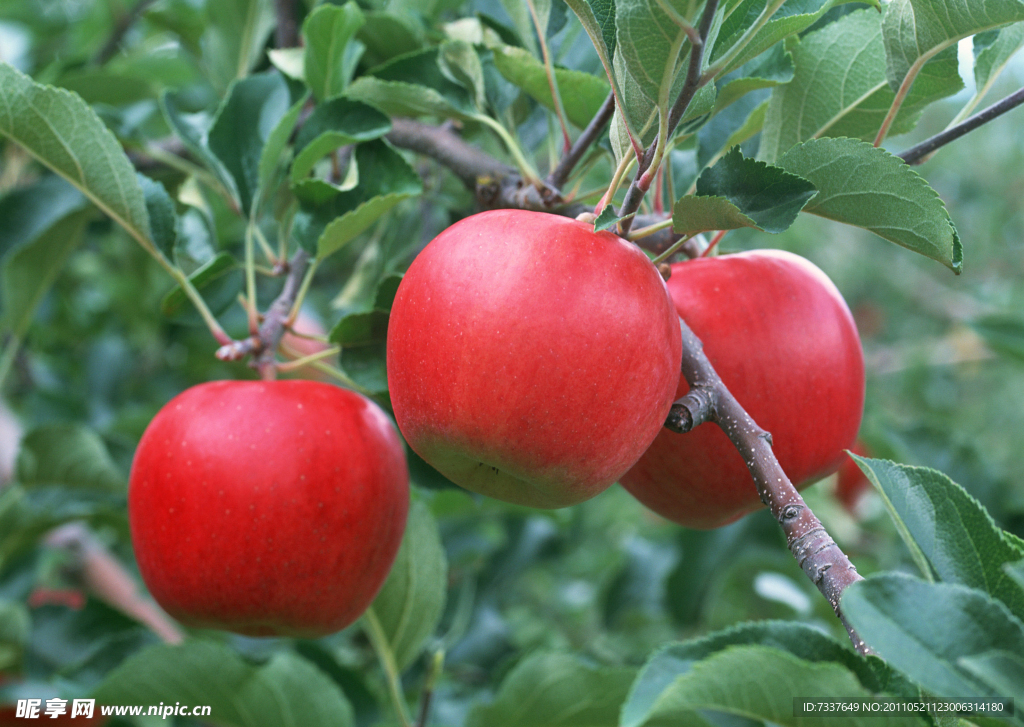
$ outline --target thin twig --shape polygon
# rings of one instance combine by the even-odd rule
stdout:
[[[713,421],[725,432],[743,457],[758,489],[760,497],[784,531],[790,551],[804,572],[826,598],[849,634],[855,648],[862,653],[869,653],[869,649],[846,621],[840,607],[840,597],[846,587],[862,578],[801,497],[781,467],[772,450],[770,434],[759,427],[726,387],[703,351],[703,345],[686,323],[680,318],[683,348],[681,371],[690,387],[690,393],[673,405],[666,426],[675,432],[687,432],[704,422]]]
[[[102,66],[116,54],[122,41],[129,30],[150,5],[154,4],[155,0],[140,0],[129,11],[119,18],[109,39],[94,57],[92,63],[96,66]]]
[[[913,165],[923,162],[927,156],[936,150],[1024,103],[1024,87],[1014,93],[963,121],[959,124],[935,135],[900,154],[899,157],[909,164]]]
[[[99,540],[83,522],[71,522],[51,531],[46,538],[47,545],[61,550],[68,554],[72,561],[67,571],[79,586],[117,610],[147,626],[166,643],[177,644],[184,640],[184,634],[177,624],[144,593],[128,570]]]
[[[297,296],[301,288],[310,259],[309,253],[300,247],[290,260],[289,272],[282,291],[267,310],[259,330],[260,349],[256,355],[255,365],[263,380],[272,380],[275,376],[276,367],[275,360],[276,350],[284,332]]]
[[[614,94],[610,93],[603,104],[576,141],[551,172],[546,181],[549,186],[559,189],[564,185],[573,170],[586,152],[600,136],[612,117],[615,109]]]
[[[275,29],[275,44],[277,48],[292,48],[299,45],[299,34],[298,27],[295,17],[295,0],[275,0],[274,4],[277,23]]]
[[[709,81],[703,78],[701,72],[703,61],[704,42],[708,36],[714,16],[717,10],[718,0],[708,0],[702,15],[698,31],[701,40],[700,44],[691,42],[690,62],[688,67],[686,79],[678,97],[669,112],[666,137],[670,138],[699,88]],[[627,191],[619,215],[623,218],[619,225],[619,234],[623,236],[628,234],[633,221],[630,215],[637,211],[650,186],[651,176],[646,174],[661,140],[656,138],[646,152],[638,168],[633,182]]]

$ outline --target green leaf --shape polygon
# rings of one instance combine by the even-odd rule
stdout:
[[[928,583],[904,575],[883,574],[853,584],[844,591],[841,606],[845,616],[862,639],[892,666],[905,674],[934,696],[955,699],[1007,697],[965,668],[964,659],[985,658],[992,651],[1007,651],[1013,654],[1024,654],[1024,625],[1001,604],[979,591],[954,584]],[[1014,723],[1024,724],[1018,715]]]
[[[465,722],[467,727],[617,727],[619,710],[635,673],[632,668],[595,666],[574,655],[551,653],[535,653],[522,661],[505,677],[492,704],[474,706]]]
[[[601,212],[594,221],[594,232],[610,230],[617,225],[621,218],[617,214],[612,204],[608,204],[603,208]]]
[[[160,251],[166,258],[171,259],[178,236],[178,218],[174,203],[163,185],[141,174],[137,174],[139,184],[143,191],[150,222],[150,232],[149,237]]]
[[[501,4],[508,14],[518,35],[532,55],[537,56],[539,52],[537,41],[538,34],[528,4],[525,0],[501,0]],[[546,29],[551,10],[552,0],[531,0],[537,13],[540,29]]]
[[[738,55],[722,69],[722,73],[729,73],[755,58],[772,46],[786,38],[806,30],[833,8],[851,0],[807,0],[798,3],[790,0],[774,13],[771,18],[749,41]],[[711,65],[716,65],[733,47],[752,23],[749,13],[756,15],[768,4],[763,0],[746,0],[740,4],[748,13],[734,11],[723,24],[712,52]],[[865,0],[874,6],[878,7],[878,0]]]
[[[157,645],[147,648],[131,657],[107,675],[92,694],[100,704],[150,704],[183,702],[211,707],[211,717],[217,724],[241,727],[278,727],[282,725],[335,725],[342,727],[354,727],[352,707],[336,684],[311,664],[290,651],[279,651],[261,666],[251,666],[227,646],[201,641],[190,641],[178,646]]]
[[[698,147],[697,162],[702,168],[712,163],[730,149],[740,144],[761,131],[770,93],[766,90],[755,90],[731,104],[719,112],[698,131]]]
[[[1024,364],[1024,321],[1020,317],[1009,314],[990,314],[976,319],[969,324],[984,340],[993,351]]]
[[[825,661],[815,663],[797,657],[779,648],[760,645],[730,647],[688,665],[684,672],[668,681],[668,674],[661,676],[667,682],[653,700],[649,697],[647,710],[636,713],[632,711],[636,690],[642,682],[642,676],[623,714],[622,727],[640,727],[644,725],[705,725],[718,723],[711,715],[739,717],[788,726],[806,724],[805,717],[795,715],[794,698],[810,694],[817,701],[865,699],[875,695],[863,687],[854,673],[841,664]],[[829,723],[852,726],[877,724],[926,725],[925,719],[901,715],[887,719],[874,715],[834,715]],[[766,675],[771,675],[772,688],[766,688]]]
[[[984,653],[960,658],[957,663],[969,673],[999,694],[1014,701],[1018,725],[1021,721],[1017,705],[1024,699],[1024,657],[1004,649],[995,649]]]
[[[353,159],[358,166],[361,184],[354,189],[338,193],[321,204],[304,203],[295,218],[293,234],[304,247],[322,258],[334,253],[365,230],[371,224],[401,200],[422,193],[422,183],[419,176],[409,164],[384,141],[376,140],[357,146]]]
[[[344,145],[367,141],[381,137],[391,130],[391,120],[375,108],[367,104],[344,97],[337,97],[319,104],[304,124],[295,142],[295,156],[291,171],[291,182],[297,183],[308,174],[319,159]]]
[[[34,184],[13,189],[0,197],[0,256],[5,254],[17,247],[31,242],[69,214],[83,210],[88,204],[86,198],[74,187],[57,175],[46,175]]]
[[[285,76],[301,82],[305,82],[305,48],[268,49],[268,58],[273,66],[279,70]]]
[[[793,80],[795,69],[792,54],[779,42],[768,51],[727,76],[718,83],[719,89],[716,101],[716,112],[719,112],[739,99],[756,90],[770,88],[789,83]]]
[[[469,118],[479,112],[474,103],[474,95],[462,85],[452,80],[442,72],[438,62],[439,48],[432,48],[395,58],[385,65],[372,70],[370,75],[362,76],[349,86],[347,96],[364,101],[393,116],[397,115],[408,116],[437,115],[456,118]]]
[[[404,670],[418,657],[426,640],[434,633],[443,612],[447,587],[447,561],[436,522],[425,504],[418,500],[412,500],[405,532],[395,561],[384,585],[370,607],[400,670]]]
[[[210,78],[218,89],[225,90],[232,81],[246,77],[261,58],[266,41],[276,22],[272,0],[218,0],[206,4],[207,16],[206,31],[201,40],[204,62],[208,69]]]
[[[374,396],[380,396],[386,394],[388,387],[386,368],[386,341],[378,341],[368,345],[354,346],[343,348],[339,359],[341,367],[353,381]]]
[[[400,273],[393,273],[384,277],[378,284],[374,300],[374,309],[389,311],[392,307],[399,286],[404,275]]]
[[[234,257],[226,252],[222,252],[190,275],[189,279],[195,289],[203,293],[203,298],[214,315],[219,315],[233,303],[243,283],[243,273]],[[180,286],[175,286],[161,301],[161,313],[180,323],[203,324],[203,322]]]
[[[31,79],[5,63],[0,63],[0,133],[20,145],[39,161],[73,184],[104,212],[144,245],[148,245],[149,221],[143,192],[137,180],[134,168],[116,139],[99,118],[80,98],[67,91],[34,83]]]
[[[24,604],[0,598],[0,670],[9,671],[14,671],[20,661],[23,648],[29,641],[32,627],[30,614]]]
[[[1024,3],[1019,0],[892,0],[886,8],[882,24],[884,43],[887,60],[887,77],[891,90],[898,91],[907,75],[917,70],[938,53],[956,44],[959,40],[981,32],[1011,23],[1024,20]]]
[[[616,42],[615,17],[615,0],[564,0],[578,18],[591,40],[593,44],[607,76],[614,86],[615,76],[613,66],[613,60],[615,56]],[[617,93],[617,97],[621,99],[621,94]]]
[[[343,6],[331,5],[321,5],[308,15],[303,25],[302,32],[306,45],[304,69],[306,81],[319,102],[342,93],[351,79],[350,71],[355,69],[346,69],[345,62],[347,45],[365,22],[365,15],[352,0]]]
[[[238,188],[233,177],[221,161],[210,149],[207,144],[208,129],[202,128],[194,117],[189,117],[180,111],[177,95],[165,92],[160,98],[161,111],[168,125],[189,150],[215,177],[224,187],[235,201],[240,204]]]
[[[663,695],[669,695],[678,680],[688,678],[694,666],[715,655],[741,647],[759,647],[784,652],[805,664],[812,663],[831,664],[854,676],[862,689],[872,694],[889,694],[905,698],[917,696],[917,688],[880,661],[868,659],[853,652],[848,646],[805,624],[787,621],[762,621],[747,623],[697,639],[669,645],[657,651],[647,662],[635,681],[621,715],[621,727],[640,727],[659,709]],[[786,692],[790,698],[801,692]]]
[[[867,141],[874,139],[895,97],[886,80],[880,15],[874,9],[864,9],[850,14],[791,44],[796,71],[792,82],[773,91],[758,157],[771,163],[797,143],[822,136],[846,136]],[[961,90],[964,84],[958,73],[956,55],[933,59],[926,74],[922,75],[903,104],[888,134],[896,135],[908,132],[913,128],[925,105]]]
[[[356,346],[367,345],[385,340],[388,326],[389,316],[387,311],[374,309],[370,311],[349,314],[341,319],[332,329],[329,336],[331,342],[345,346]]]
[[[471,93],[475,107],[479,109],[485,108],[486,100],[484,74],[481,60],[473,45],[461,40],[452,40],[442,44],[438,58],[438,64],[443,74],[456,83],[462,86]]]
[[[615,23],[617,38],[617,48],[638,88],[648,100],[657,105],[662,94],[674,85],[677,77],[684,74],[688,62],[690,45],[685,33],[655,0],[616,0],[615,5]],[[675,99],[676,93],[668,101],[669,106]],[[625,85],[620,76],[619,85]]]
[[[368,64],[381,64],[403,55],[414,53],[423,47],[423,29],[410,17],[384,12],[365,12],[365,24],[360,29],[357,35],[358,41],[365,45]]]
[[[294,131],[300,115],[309,97],[306,93],[294,103],[279,121],[268,136],[261,152],[258,169],[258,187],[264,197],[266,196],[289,140]]]
[[[938,471],[850,455],[882,494],[904,540],[926,560],[924,575],[930,579],[933,574],[943,581],[974,587],[1001,601],[1020,618],[1024,619],[1024,590],[1002,567],[1019,559],[1021,554],[1003,539],[1002,532],[982,505],[948,477]]]
[[[974,37],[973,42],[975,61],[974,71],[976,86],[979,94],[987,90],[1006,66],[1009,61],[1024,45],[1024,23],[1018,23],[998,30],[988,31]]]
[[[685,196],[676,202],[673,211],[673,231],[682,234],[694,234],[705,231],[751,227],[776,234],[788,228],[801,210],[815,195],[815,187],[807,180],[778,168],[743,156],[738,146],[734,148],[715,165],[705,170],[697,179],[696,196]]]
[[[29,326],[42,299],[53,283],[70,253],[81,241],[86,224],[92,215],[91,209],[69,213],[27,242],[13,249],[3,260],[2,276],[3,328],[19,339],[23,337]]]
[[[275,129],[288,112],[292,104],[289,89],[282,76],[276,70],[242,79],[232,83],[209,132],[208,145],[233,178],[238,191],[242,210],[249,215],[259,187],[261,158],[265,146]]]
[[[609,92],[609,84],[603,79],[584,72],[555,68],[555,77],[566,114],[570,122],[583,129],[597,113]],[[552,112],[555,107],[544,65],[525,50],[508,45],[494,49],[494,59],[496,67],[507,80],[519,87]]]
[[[46,486],[51,485],[123,492],[126,486],[126,479],[114,463],[103,440],[90,428],[77,424],[51,424],[29,431],[22,440],[17,463],[16,480],[23,486]]]
[[[826,138],[807,141],[793,148],[778,160],[777,166],[807,179],[818,189],[818,195],[804,208],[807,212],[869,230],[883,238],[945,264],[958,275],[963,268],[963,251],[958,234],[941,199],[922,177],[898,158],[881,149],[859,140]]]

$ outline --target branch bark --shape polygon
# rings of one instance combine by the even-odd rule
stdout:
[[[826,598],[849,634],[856,649],[865,654],[871,652],[846,620],[840,608],[840,597],[846,587],[862,578],[807,505],[780,466],[771,446],[771,435],[757,425],[724,384],[703,351],[703,345],[686,323],[680,319],[683,346],[682,373],[690,386],[690,392],[673,406],[665,426],[673,431],[684,433],[709,420],[721,427],[743,457],[756,485],[760,497],[785,533],[789,549],[806,575]]]
[[[1024,103],[1024,88],[1023,88],[972,116],[955,126],[933,136],[899,155],[907,164],[913,165],[923,163],[936,150]]]
[[[614,114],[615,106],[614,94],[610,93],[597,113],[572,146],[547,177],[546,183],[553,188],[560,189],[565,183],[573,170],[586,152],[600,136]]]
[[[102,66],[116,54],[121,42],[134,23],[138,20],[148,7],[153,4],[156,0],[139,0],[129,11],[119,18],[108,40],[93,58],[92,65]]]
[[[137,583],[125,567],[92,533],[85,524],[73,521],[50,532],[45,539],[49,546],[65,551],[72,559],[67,573],[84,589],[117,610],[147,626],[166,643],[177,644],[184,640],[184,633],[157,604],[141,592]]]
[[[295,16],[295,0],[275,0],[274,4],[277,23],[275,29],[275,44],[277,48],[291,48],[299,45],[299,31]]]
[[[283,289],[267,310],[256,334],[240,341],[234,341],[218,349],[216,353],[217,358],[227,361],[238,361],[250,355],[254,357],[253,364],[263,380],[273,380],[276,376],[276,352],[286,329],[286,325],[310,263],[310,254],[300,247],[288,264],[288,272]]]

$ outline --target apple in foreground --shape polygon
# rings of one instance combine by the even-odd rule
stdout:
[[[141,574],[153,597],[172,616],[192,627],[217,628],[255,636],[278,635],[311,638],[341,630],[360,616],[382,586],[399,547],[408,511],[409,485],[403,447],[388,417],[371,401],[355,393],[319,382],[297,381],[218,381],[191,387],[164,406],[147,428],[137,449],[130,474],[128,504],[132,541]]]
[[[677,318],[659,272],[639,249],[609,232],[594,232],[592,225],[560,216],[519,210],[496,210],[467,217],[441,233],[416,257],[397,290],[387,336],[387,371],[390,395],[398,426],[413,450],[459,486],[502,500],[532,507],[557,508],[581,502],[606,489],[634,464],[662,427],[675,394],[681,357],[681,341]]]
[[[679,314],[702,341],[709,360],[737,400],[762,428],[772,434],[773,451],[783,469],[798,488],[836,471],[855,439],[862,419],[865,386],[864,361],[858,333],[850,311],[835,286],[821,270],[802,257],[782,251],[763,250],[676,263],[667,285]],[[761,506],[756,487],[740,454],[719,427],[707,423],[684,435],[664,429],[640,460],[621,480],[626,489],[655,512],[684,526],[706,529],[722,526]],[[687,382],[680,376],[677,397],[686,395]]]

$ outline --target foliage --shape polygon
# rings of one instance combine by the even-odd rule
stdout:
[[[211,705],[216,725],[398,724],[411,704],[430,694],[433,725],[581,727],[744,723],[797,725],[794,698],[1013,699],[1024,705],[1024,376],[1022,149],[1013,121],[998,120],[944,150],[918,174],[893,154],[969,114],[989,92],[1007,87],[1024,40],[1024,4],[1018,0],[732,0],[714,3],[692,100],[670,128],[706,3],[699,0],[362,1],[293,4],[301,42],[277,48],[275,4],[268,0],[45,1],[11,0],[0,7],[0,376],[7,405],[26,428],[13,481],[0,487],[0,673],[0,705],[22,697],[91,695],[116,704],[191,702]],[[878,656],[857,655],[831,609],[787,553],[775,523],[762,511],[714,532],[683,531],[652,516],[619,487],[572,509],[542,513],[469,496],[409,451],[415,503],[398,562],[361,624],[320,641],[260,640],[194,631],[181,646],[166,645],[94,590],[70,606],[51,594],[89,588],[46,534],[65,522],[83,521],[120,562],[132,564],[124,493],[132,451],[152,415],[175,393],[202,380],[256,376],[244,363],[217,360],[211,331],[239,341],[250,335],[245,302],[265,311],[281,290],[284,265],[301,248],[316,259],[305,303],[342,348],[334,379],[388,404],[383,348],[389,312],[403,269],[434,234],[477,209],[478,191],[439,159],[400,142],[396,118],[452,130],[528,184],[555,164],[611,92],[617,112],[562,189],[569,201],[605,205],[597,225],[614,229],[638,152],[655,147],[665,160],[641,213],[670,212],[679,235],[732,230],[718,248],[784,247],[810,257],[833,277],[855,311],[868,359],[868,400],[862,437],[879,458],[857,460],[877,488],[853,519],[829,496],[830,480],[806,491],[807,501],[867,578],[844,593],[842,611]],[[973,37],[973,75],[962,78],[955,48]],[[940,715],[916,714],[881,721],[945,725]],[[976,717],[977,724],[1024,724],[1019,714]],[[879,719],[847,714],[829,724],[878,724]]]

